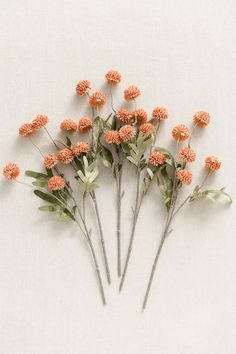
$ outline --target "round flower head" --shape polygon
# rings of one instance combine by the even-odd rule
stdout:
[[[156,167],[157,166],[162,165],[165,161],[165,155],[163,153],[156,151],[155,151],[151,153],[148,160],[151,165]]]
[[[89,117],[82,117],[79,122],[78,127],[78,128],[81,134],[82,133],[87,133],[91,128],[92,130],[93,124],[92,119]]]
[[[136,86],[132,86],[134,85],[130,86],[126,89],[124,91],[124,96],[125,100],[129,101],[134,99],[141,95],[140,89]]]
[[[180,160],[181,160],[187,163],[187,162],[189,163],[195,161],[196,157],[196,153],[195,152],[192,148],[188,147],[185,147],[180,150],[178,155]]]
[[[176,176],[177,180],[178,180],[184,184],[188,185],[192,183],[192,172],[188,170],[183,169],[178,171]]]
[[[63,131],[65,131],[69,133],[73,133],[77,131],[77,124],[74,120],[68,119],[64,120],[63,120],[60,125],[60,129]]]
[[[83,80],[79,81],[79,82],[76,87],[76,93],[80,96],[84,96],[89,91],[91,87],[90,86],[90,82],[87,80]]]
[[[59,161],[64,164],[68,164],[72,162],[74,157],[72,150],[71,150],[68,148],[63,148],[63,149],[59,151],[57,156]]]
[[[161,107],[157,107],[153,110],[152,115],[152,117],[155,119],[160,120],[164,120],[168,118],[168,112],[166,108]]]
[[[187,126],[183,124],[180,124],[173,128],[172,133],[173,138],[178,141],[185,141],[190,136],[190,132]]]
[[[48,189],[52,191],[55,191],[63,189],[65,186],[65,181],[62,177],[58,176],[55,176],[51,177],[48,181]]]
[[[149,123],[145,123],[141,125],[140,125],[139,129],[141,133],[142,132],[144,134],[148,133],[149,131],[151,136],[152,135],[155,134],[155,128],[153,124]]]
[[[33,119],[32,124],[33,128],[38,129],[42,128],[43,127],[47,124],[49,120],[47,116],[45,115],[38,115]]]
[[[137,120],[138,124],[143,124],[147,122],[147,117],[148,119],[147,113],[142,109],[136,109],[133,113],[133,117]]]
[[[20,170],[18,166],[14,163],[8,163],[3,169],[3,173],[4,177],[8,179],[8,180],[12,180],[16,179],[19,175],[20,174]]]
[[[89,103],[92,108],[101,108],[105,105],[106,101],[106,97],[103,93],[99,92],[96,92],[92,94],[89,98]]]
[[[22,125],[21,125],[19,129],[19,135],[23,137],[25,137],[33,135],[35,133],[35,129],[31,123],[26,123]]]
[[[210,118],[211,120],[209,113],[202,111],[200,111],[196,113],[193,118],[194,119],[194,123],[199,127],[201,128],[205,128],[210,122]]]
[[[85,142],[79,142],[75,144],[72,148],[73,155],[75,155],[76,156],[82,154],[80,153],[85,153],[89,152],[89,144]]]
[[[124,123],[129,123],[133,120],[133,116],[132,112],[131,112],[128,110],[124,108],[120,108],[122,109],[119,109],[116,115],[119,120]]]
[[[113,70],[109,70],[106,74],[105,77],[108,83],[112,85],[118,84],[121,80],[121,74],[117,71]]]
[[[135,128],[130,125],[125,125],[119,129],[119,136],[122,142],[128,142],[135,136],[136,132]]]
[[[206,156],[205,163],[205,167],[210,170],[212,171],[216,171],[220,169],[221,165],[221,162],[219,158],[214,156],[208,156],[207,158]]]
[[[110,130],[112,131],[107,131],[105,134],[105,140],[108,144],[112,144],[119,145],[121,142],[119,132],[114,130]]]
[[[47,154],[44,158],[44,165],[47,169],[51,169],[55,167],[58,161],[58,157],[54,154]]]

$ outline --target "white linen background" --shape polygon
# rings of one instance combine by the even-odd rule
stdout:
[[[236,269],[235,202],[230,207],[223,198],[215,204],[208,201],[197,202],[184,210],[174,224],[174,230],[164,247],[146,311],[142,313],[140,309],[150,269],[163,225],[164,212],[155,185],[145,202],[141,213],[129,270],[123,292],[119,296],[116,271],[115,204],[115,186],[109,171],[103,169],[101,179],[101,187],[97,193],[100,205],[113,280],[112,285],[106,288],[108,304],[102,307],[90,256],[74,225],[57,223],[50,215],[38,212],[37,208],[41,203],[27,188],[1,180],[0,293],[0,353],[5,354],[121,354],[232,354],[236,352]],[[40,157],[27,141],[17,138],[17,126],[40,113],[46,113],[50,118],[49,130],[56,133],[60,121],[65,118],[79,119],[86,111],[84,100],[74,96],[75,84],[81,79],[90,79],[94,90],[104,90],[104,73],[111,68],[119,70],[123,76],[120,89],[134,83],[141,88],[142,94],[137,104],[150,112],[157,104],[169,108],[170,117],[162,126],[158,144],[169,144],[171,128],[178,123],[189,123],[196,111],[201,109],[211,112],[212,122],[208,128],[196,134],[193,142],[199,158],[193,168],[195,185],[201,176],[204,156],[211,154],[219,155],[223,161],[222,168],[211,180],[214,187],[226,186],[235,199],[235,148],[236,110],[235,106],[236,54],[236,2],[232,0],[200,0],[100,1],[68,0],[32,1],[0,0],[1,55],[0,72],[1,167],[10,160],[19,163],[22,169],[39,169]],[[130,230],[131,207],[134,197],[134,175],[131,168],[125,175],[125,187],[127,191],[123,205],[122,252],[123,262]],[[45,152],[49,150],[45,135],[41,134],[36,140]],[[122,93],[117,90],[116,103],[122,102]],[[184,187],[185,195],[192,187]],[[28,181],[22,173],[21,179]],[[96,228],[93,235],[96,240]]]

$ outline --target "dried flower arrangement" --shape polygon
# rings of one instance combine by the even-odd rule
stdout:
[[[26,123],[20,126],[19,135],[28,139],[40,153],[42,160],[43,172],[25,171],[26,176],[36,179],[30,184],[19,180],[20,170],[16,163],[8,163],[3,169],[3,174],[8,180],[12,180],[32,188],[35,195],[47,203],[38,210],[54,213],[59,221],[71,220],[76,223],[82,235],[86,239],[94,264],[103,305],[106,304],[104,288],[100,267],[91,234],[92,230],[88,225],[86,215],[86,206],[87,198],[91,198],[93,205],[99,232],[99,236],[107,281],[110,285],[111,277],[99,205],[95,191],[98,186],[97,179],[99,175],[98,161],[102,159],[103,165],[110,169],[115,180],[117,196],[117,224],[116,228],[117,248],[117,272],[120,279],[119,291],[122,290],[127,272],[135,235],[136,226],[143,200],[155,178],[167,211],[167,215],[162,235],[158,246],[148,282],[142,309],[146,307],[155,272],[162,248],[167,237],[172,231],[172,222],[181,209],[187,204],[201,198],[209,197],[213,199],[221,195],[226,196],[231,203],[231,198],[222,188],[217,190],[204,188],[205,183],[210,174],[220,169],[221,161],[216,156],[208,156],[205,160],[205,166],[206,174],[203,180],[184,200],[179,202],[181,188],[192,183],[192,173],[187,166],[196,160],[196,154],[191,145],[192,136],[196,128],[204,129],[211,121],[209,113],[202,111],[197,112],[193,118],[193,127],[192,132],[185,124],[179,124],[172,129],[172,138],[176,141],[175,150],[172,155],[166,148],[156,146],[156,139],[160,126],[168,117],[168,110],[162,107],[154,108],[151,117],[141,108],[137,108],[137,99],[141,94],[140,89],[133,85],[124,90],[124,100],[130,103],[131,110],[121,107],[117,110],[114,108],[113,87],[121,82],[121,75],[118,71],[110,70],[104,76],[110,91],[111,112],[105,120],[101,115],[101,110],[106,103],[107,99],[103,93],[99,92],[90,93],[91,85],[88,80],[81,80],[76,87],[77,95],[88,99],[88,103],[91,109],[91,117],[81,117],[78,123],[71,119],[66,119],[61,122],[60,129],[65,135],[63,140],[54,139],[46,126],[49,121],[47,115],[37,115],[30,123]],[[123,170],[126,163],[132,165],[136,173],[136,192],[134,206],[132,210],[132,224],[130,238],[123,269],[121,259],[121,205],[124,194],[122,183]],[[40,148],[34,143],[34,136],[40,128],[44,130],[54,151],[44,155]],[[60,171],[61,165],[73,169],[79,192],[74,188],[66,173]],[[73,143],[71,136],[78,138],[78,134],[86,138]]]

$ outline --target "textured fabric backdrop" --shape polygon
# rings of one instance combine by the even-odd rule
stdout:
[[[163,250],[146,312],[141,314],[140,309],[148,276],[163,225],[164,210],[155,186],[144,204],[140,217],[132,258],[123,293],[119,296],[116,271],[115,204],[115,186],[108,170],[103,170],[101,177],[101,186],[98,193],[112,273],[113,283],[107,290],[108,305],[103,308],[86,246],[73,225],[61,224],[36,209],[42,203],[25,187],[1,181],[0,292],[0,353],[5,354],[134,354],[232,354],[236,352],[236,268],[235,203],[229,206],[224,199],[214,204],[208,201],[196,203],[181,213]],[[205,155],[212,154],[219,155],[223,161],[222,169],[211,181],[214,187],[226,186],[235,199],[235,149],[236,107],[235,103],[236,57],[236,4],[234,0],[144,0],[116,1],[52,0],[48,1],[20,0],[0,0],[0,48],[1,52],[0,73],[1,166],[10,161],[18,162],[22,169],[39,169],[40,157],[30,144],[16,137],[18,126],[41,112],[50,116],[50,131],[55,134],[60,121],[65,118],[79,119],[86,111],[86,105],[74,93],[75,84],[81,79],[90,79],[94,89],[102,90],[104,73],[111,68],[119,70],[123,76],[121,90],[130,84],[137,84],[143,92],[137,104],[149,111],[158,104],[169,108],[170,118],[162,126],[158,144],[170,144],[170,130],[176,123],[188,123],[199,108],[212,114],[212,124],[194,137],[193,144],[198,153],[198,161],[193,167],[195,184],[201,176],[201,164]],[[131,207],[134,197],[134,172],[130,168],[125,175],[126,194],[123,210],[122,246],[123,262],[130,230]],[[36,139],[46,152],[49,146],[41,136]],[[116,92],[116,105],[122,100],[122,92]],[[185,187],[183,194],[188,193],[191,187]]]

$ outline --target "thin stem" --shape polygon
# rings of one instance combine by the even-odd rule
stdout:
[[[190,193],[180,205],[176,210],[173,215],[173,219],[176,215],[184,206],[190,199],[192,197],[193,193]],[[203,179],[202,183],[200,184],[199,189],[201,189],[204,185],[206,181],[209,176],[211,171],[209,170],[206,174],[204,178]]]
[[[100,239],[103,255],[105,266],[106,274],[108,283],[110,284],[111,282],[110,270],[109,267],[108,260],[105,243],[101,221],[100,216],[99,210],[95,193],[94,191],[90,193],[90,195],[94,204],[95,210],[96,215],[98,223],[100,238]]]
[[[102,300],[103,305],[106,305],[106,301],[104,289],[102,279],[100,270],[97,259],[92,241],[85,222],[80,213],[80,216],[84,226],[86,234],[86,238],[88,242],[89,247],[91,251],[92,256],[94,263],[97,276],[100,292]]]
[[[43,127],[49,138],[56,148],[59,149],[59,147],[56,143],[55,141],[46,127],[45,125],[44,127]]]
[[[177,196],[177,188],[176,177],[174,180],[173,192],[172,197],[171,204],[167,217],[165,228],[159,245],[157,251],[152,268],[147,287],[144,299],[142,308],[145,309],[146,307],[149,295],[153,280],[158,260],[160,256],[166,237],[168,234],[169,230],[173,217]]]
[[[15,182],[17,182],[19,184],[24,185],[31,188],[32,190],[32,188],[35,189],[35,187],[31,185],[24,182],[20,181],[16,179],[15,178]]]
[[[82,204],[83,208],[83,215],[82,213],[84,220],[86,216],[85,214],[87,213],[85,212],[86,206],[86,194],[84,191],[83,196],[83,200]]]
[[[35,144],[30,136],[28,136],[29,139],[33,146],[39,151],[40,155],[44,158],[44,155],[38,146]]]
[[[109,85],[110,96],[111,106],[112,109],[115,114],[116,114],[116,111],[114,107],[114,103],[112,89],[112,85]]]
[[[116,177],[117,191],[117,269],[118,275],[120,278],[121,274],[121,231],[121,202],[122,194],[121,190],[122,180],[122,175],[123,169],[121,164],[118,174],[118,177]]]
[[[129,244],[128,250],[127,254],[124,268],[120,283],[119,290],[120,291],[122,290],[128,267],[132,249],[133,245],[134,238],[137,220],[143,198],[141,198],[140,203],[139,205],[140,184],[140,172],[138,168],[137,172],[137,176],[136,193],[135,207],[133,213],[133,221],[131,234]]]

